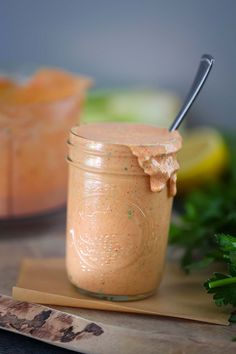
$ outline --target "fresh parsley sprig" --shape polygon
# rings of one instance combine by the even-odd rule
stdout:
[[[221,254],[221,260],[226,263],[228,269],[227,274],[223,273],[214,273],[214,276],[206,281],[204,285],[208,293],[213,294],[213,298],[217,306],[227,305],[231,305],[236,308],[236,238],[230,235],[220,234],[216,236],[216,241],[219,251]]]
[[[187,196],[184,202],[184,211],[179,221],[172,224],[170,230],[170,243],[183,247],[184,253],[181,262],[184,269],[188,271],[205,267],[215,261],[222,261],[222,255],[215,240],[214,235],[223,233],[228,234],[235,234],[236,230],[236,155],[235,136],[227,137],[227,141],[230,152],[230,161],[228,170],[221,180],[211,184],[204,188],[194,191]]]
[[[221,180],[211,184],[200,190],[194,191],[185,198],[184,205],[184,211],[178,222],[172,223],[170,233],[170,243],[182,247],[183,251],[181,262],[182,267],[188,272],[206,267],[214,262],[221,263],[223,271],[222,273],[214,273],[212,277],[203,284],[208,293],[212,294],[215,302],[217,306],[227,305],[231,305],[236,309],[236,152],[235,135],[227,136],[227,141],[230,153],[230,159],[229,168]],[[236,322],[236,313],[231,315],[230,321]]]

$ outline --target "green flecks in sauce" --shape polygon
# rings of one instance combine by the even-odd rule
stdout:
[[[132,219],[133,215],[133,212],[130,208],[128,211],[128,219]]]

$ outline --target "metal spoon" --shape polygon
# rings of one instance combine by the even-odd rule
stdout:
[[[173,131],[177,129],[183,120],[191,106],[204,84],[212,67],[214,62],[214,58],[210,55],[206,54],[201,57],[201,58],[199,67],[192,85],[183,105],[180,111],[172,124],[169,129],[169,131]]]

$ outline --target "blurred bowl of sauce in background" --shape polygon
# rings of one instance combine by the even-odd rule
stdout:
[[[0,220],[30,217],[41,214],[46,214],[65,205],[67,186],[67,168],[65,160],[66,152],[65,142],[67,138],[69,127],[79,123],[81,111],[87,90],[92,83],[88,78],[63,71],[59,69],[43,68],[38,70],[31,76],[19,81],[7,75],[0,75]]]

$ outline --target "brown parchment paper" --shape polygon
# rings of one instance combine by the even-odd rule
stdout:
[[[166,316],[218,324],[227,325],[230,312],[230,310],[216,307],[212,300],[212,297],[206,293],[202,286],[203,281],[206,279],[206,274],[199,273],[195,274],[187,275],[182,272],[177,264],[173,263],[167,263],[162,283],[156,294],[149,298],[142,300],[130,302],[114,302],[97,299],[81,295],[73,285],[68,281],[66,273],[64,259],[59,258],[49,259],[24,259],[17,284],[13,289],[13,298],[17,300],[33,302],[43,304],[104,310]]]

